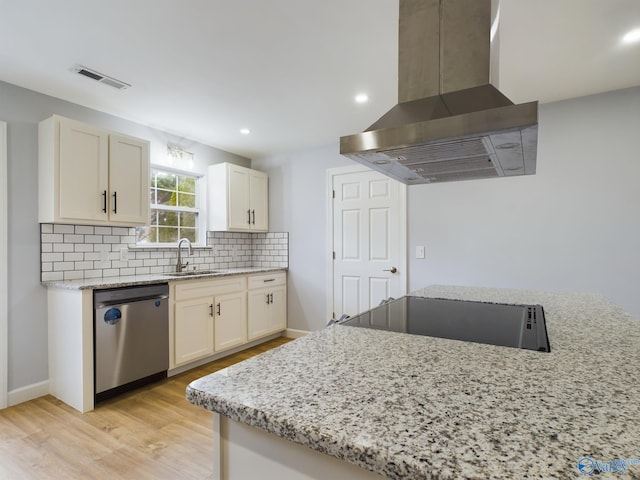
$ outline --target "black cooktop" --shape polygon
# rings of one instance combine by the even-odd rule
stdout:
[[[543,308],[541,305],[520,305],[405,296],[386,303],[341,322],[342,325],[392,331],[496,345],[527,349],[545,352],[550,352]]]

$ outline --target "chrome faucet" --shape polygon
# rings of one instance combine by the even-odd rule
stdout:
[[[176,272],[180,272],[185,268],[187,267],[189,263],[188,261],[184,264],[182,264],[181,253],[181,246],[183,242],[187,242],[188,250],[190,256],[192,253],[192,246],[188,238],[181,238],[178,243],[177,251],[178,251],[177,261],[176,268]]]

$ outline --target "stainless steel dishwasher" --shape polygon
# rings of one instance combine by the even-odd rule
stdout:
[[[157,284],[100,290],[94,291],[94,359],[95,399],[96,403],[142,385],[166,378],[169,364],[168,284]]]

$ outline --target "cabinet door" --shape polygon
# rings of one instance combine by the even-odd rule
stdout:
[[[213,354],[214,350],[214,322],[211,316],[213,305],[211,297],[180,301],[175,303],[174,333],[174,364],[179,365]]]
[[[228,165],[228,185],[227,189],[228,201],[227,207],[228,211],[228,229],[242,229],[246,230],[250,228],[250,205],[249,201],[250,195],[250,178],[249,180],[250,170],[245,168],[232,165]]]
[[[59,167],[59,182],[58,186],[59,196],[59,217],[66,220],[86,220],[92,222],[107,220],[108,182],[108,135],[105,131],[68,119],[60,119]]]
[[[251,229],[258,231],[268,231],[268,177],[266,173],[258,171],[252,170],[250,174],[250,184],[249,188],[250,194],[251,222]]]
[[[287,326],[287,310],[286,289],[285,285],[280,287],[274,287],[270,294],[271,295],[270,299],[269,324],[269,330],[272,332],[284,330]]]
[[[248,292],[248,339],[251,340],[266,335],[269,331],[269,321],[270,299],[268,290],[254,290]]]
[[[224,350],[247,342],[246,292],[239,292],[216,296],[214,300],[215,322],[214,343],[215,351]]]
[[[147,141],[121,135],[111,134],[109,138],[109,183],[110,187],[109,210],[109,220],[120,223],[145,225],[149,223],[149,145]]]

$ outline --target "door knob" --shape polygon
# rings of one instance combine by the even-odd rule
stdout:
[[[397,268],[395,267],[391,267],[390,269],[386,269],[382,271],[388,271],[392,273],[397,273]]]

